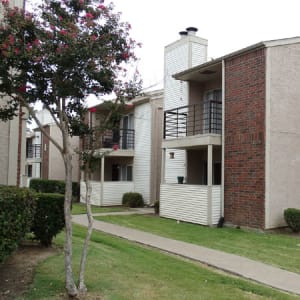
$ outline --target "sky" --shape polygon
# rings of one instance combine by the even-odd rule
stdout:
[[[162,87],[163,77],[164,47],[180,38],[178,33],[191,26],[198,28],[197,35],[208,40],[208,58],[216,58],[259,42],[269,40],[300,36],[300,0],[192,0],[186,0],[182,1],[176,0],[105,0],[104,4],[110,2],[115,3],[115,10],[122,13],[121,20],[129,22],[132,26],[131,37],[143,44],[141,49],[135,51],[139,59],[138,68],[143,80],[145,89],[150,87],[154,90],[157,83]]]

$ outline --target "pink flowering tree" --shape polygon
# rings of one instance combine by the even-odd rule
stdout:
[[[114,93],[118,103],[123,104],[130,98],[134,97],[140,88],[141,82],[135,72],[130,77],[125,67],[136,60],[134,50],[138,45],[130,36],[130,24],[120,21],[120,14],[115,12],[113,4],[107,4],[102,0],[98,1],[84,0],[47,0],[32,12],[25,11],[19,8],[10,6],[8,0],[2,0],[3,17],[0,24],[0,98],[5,99],[0,102],[0,120],[7,121],[17,115],[20,107],[25,108],[43,132],[53,143],[61,153],[65,167],[65,180],[66,184],[64,209],[66,229],[65,248],[65,279],[66,289],[69,296],[76,296],[87,289],[82,279],[78,287],[75,283],[71,264],[72,252],[71,204],[72,194],[72,156],[73,150],[70,145],[70,137],[92,135],[93,131],[84,120],[87,110],[85,103],[86,96],[91,93],[98,96]],[[34,106],[39,101],[49,111],[61,132],[62,144],[52,139],[44,129],[35,114]]]

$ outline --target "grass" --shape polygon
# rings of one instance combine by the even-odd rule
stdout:
[[[151,216],[135,215],[127,216],[110,216],[96,217],[96,219],[124,226],[149,232],[166,237],[212,248],[246,257],[282,268],[293,272],[300,273],[300,238],[272,233],[267,233],[248,231],[240,229],[228,228],[214,228],[182,222],[178,223],[173,220]]]
[[[145,300],[166,299],[183,300],[204,299],[276,299],[280,300],[291,299],[299,299],[298,297],[275,290],[258,284],[217,273],[191,262],[182,260],[155,250],[142,247],[130,242],[98,232],[94,232],[91,240],[87,264],[86,277],[89,293],[94,296],[101,296],[101,299],[116,300],[130,300],[141,299]],[[60,299],[64,291],[64,272],[63,253],[48,259],[38,266],[32,286],[22,299],[26,300],[49,299]],[[74,273],[78,272],[79,257],[86,229],[78,225],[74,225],[73,230],[74,238],[73,243]],[[61,233],[54,241],[62,247],[64,238]]]
[[[128,211],[129,209],[125,207],[120,206],[112,207],[106,207],[92,206],[92,212],[95,213],[100,213],[113,212],[117,212]],[[86,205],[82,203],[73,203],[72,206],[72,214],[75,215],[82,214],[86,214]]]

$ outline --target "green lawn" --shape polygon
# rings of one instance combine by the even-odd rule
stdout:
[[[106,207],[92,206],[92,212],[95,213],[100,213],[113,212],[117,212],[128,211],[129,209],[125,207],[120,206],[114,207]],[[86,213],[86,205],[82,203],[73,203],[72,206],[72,213],[73,215],[84,214]]]
[[[96,217],[96,219],[113,223],[149,232],[166,237],[196,244],[223,251],[240,255],[276,266],[295,272],[300,273],[300,236],[294,237],[269,233],[263,233],[231,228],[211,228],[204,226],[181,222],[179,223],[173,220],[153,216],[133,215],[127,216],[114,216]]]
[[[230,300],[239,299],[299,299],[298,297],[288,294],[244,280],[219,274],[197,264],[164,254],[158,251],[142,247],[124,240],[94,231],[90,245],[87,267],[86,278],[88,289],[94,296],[99,295],[104,299],[117,300],[145,300],[176,299],[180,300],[207,299]],[[64,271],[63,254],[49,258],[38,266],[31,289],[21,299],[29,300],[48,299],[60,299],[64,289]],[[75,224],[73,228],[74,238],[73,256],[74,260],[74,271],[78,272],[79,255],[86,229]],[[62,247],[64,235],[59,234],[54,242]]]

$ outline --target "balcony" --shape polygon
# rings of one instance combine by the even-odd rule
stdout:
[[[164,139],[173,138],[179,138],[197,135],[202,134],[221,134],[222,130],[222,103],[218,101],[214,101],[209,101],[203,103],[205,104],[197,104],[186,106],[179,107],[174,109],[168,110],[164,112]]]
[[[118,147],[118,149],[123,150],[134,150],[135,130],[133,129],[114,129],[112,130],[106,130],[103,134],[95,133],[96,137],[95,138],[94,148],[113,148],[116,144]],[[88,137],[84,139],[84,149],[91,149],[91,143],[89,137]]]
[[[26,150],[26,158],[28,159],[41,158],[41,144],[34,144],[32,145],[27,145]]]

